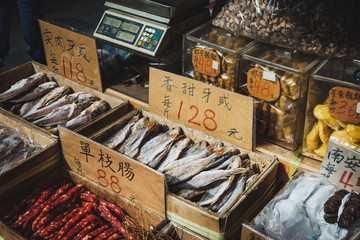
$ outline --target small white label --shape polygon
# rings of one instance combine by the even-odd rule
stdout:
[[[357,103],[356,113],[360,113],[360,103]]]
[[[263,71],[263,79],[268,80],[274,82],[276,81],[275,73],[270,71]]]
[[[213,64],[212,65],[213,69],[218,70],[219,68],[219,63],[217,61],[213,61]]]

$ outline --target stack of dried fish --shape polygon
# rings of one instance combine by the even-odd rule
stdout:
[[[25,135],[16,129],[12,129],[1,124],[0,125],[0,174],[13,166],[18,161],[26,158],[32,155],[41,149],[43,147],[40,145],[35,143]]]
[[[68,86],[60,86],[55,82],[46,82],[47,78],[45,73],[37,73],[27,78],[20,80],[13,85],[6,91],[0,94],[0,102],[4,108],[9,110],[27,120],[54,133],[57,133],[57,125],[61,124],[70,129],[74,129],[90,121],[97,116],[105,112],[108,108],[107,102],[92,94],[81,92],[72,93],[72,89]]]
[[[248,154],[240,152],[238,148],[226,146],[220,141],[209,145],[206,141],[195,142],[184,134],[180,127],[175,127],[171,129],[161,125],[154,120],[136,115],[129,120],[121,129],[101,143],[107,146],[165,174],[167,183],[171,191],[182,197],[190,200],[217,213],[223,213],[228,211],[232,207],[239,197],[256,179],[260,172],[260,168],[258,163],[251,161]]]

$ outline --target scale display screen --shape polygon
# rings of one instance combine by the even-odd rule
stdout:
[[[139,26],[131,23],[125,22],[124,22],[121,27],[121,29],[137,34],[135,33],[139,33],[138,32],[140,28]]]
[[[121,21],[117,19],[109,17],[105,17],[104,19],[104,23],[110,26],[116,27],[116,28],[120,27],[121,23]]]
[[[113,10],[106,10],[102,18],[95,31],[94,36],[98,37],[125,47],[131,49],[145,53],[154,56],[156,53],[168,28],[166,25],[162,25],[158,23],[135,17]]]

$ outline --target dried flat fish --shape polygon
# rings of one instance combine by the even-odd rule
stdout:
[[[66,127],[70,129],[75,129],[89,122],[106,111],[108,108],[108,103],[104,100],[98,100],[100,101],[96,101],[89,106],[89,107],[84,110],[77,116],[66,123]]]
[[[169,163],[174,161],[178,159],[179,157],[187,147],[191,144],[192,140],[190,138],[186,137],[185,137],[176,142],[171,148],[168,153],[165,157],[164,159],[157,168],[158,171],[162,172]]]
[[[243,173],[248,170],[244,168],[235,168],[237,169],[219,170],[213,170],[203,171],[193,177],[189,180],[185,182],[183,182],[177,185],[173,186],[173,188],[178,189],[198,189],[203,188],[219,180],[222,180],[227,178],[230,176]]]
[[[196,203],[200,205],[200,206],[204,206],[209,205],[217,201],[221,196],[231,185],[235,177],[235,175],[232,175],[226,179],[219,181],[211,188],[207,190],[204,196],[201,200]]]
[[[25,95],[14,98],[9,101],[17,103],[22,102],[26,102],[31,101],[35,99],[43,96],[48,93],[53,89],[59,86],[58,85],[56,82],[46,82],[39,85],[39,86],[35,88],[30,92],[25,94]]]
[[[146,137],[154,132],[157,132],[161,126],[155,121],[150,120],[145,123],[143,128],[140,129],[133,133],[132,134],[125,142],[118,151],[128,156],[133,158],[138,154],[139,148],[143,141]]]
[[[140,149],[138,156],[135,158],[139,161],[143,162],[143,159],[146,159],[148,154],[149,154],[149,151],[153,150],[162,140],[164,138],[165,132],[160,132],[155,135],[157,136],[152,136],[152,138],[145,143],[144,144]]]
[[[209,156],[208,157],[195,160],[183,165],[173,169],[171,171],[167,172],[166,173],[166,180],[169,186],[171,186],[187,180],[191,178],[203,170],[208,166],[212,164],[215,161],[220,158],[227,158],[232,155],[237,153],[231,152],[234,150],[231,148],[229,149],[225,147],[222,148],[216,151]]]
[[[41,126],[48,126],[65,123],[71,119],[77,116],[81,113],[81,111],[91,105],[91,101],[82,101],[78,102],[74,102],[70,104],[65,105],[55,109],[44,117],[37,120],[33,121],[34,124]]]
[[[240,196],[244,191],[245,190],[246,180],[248,179],[249,175],[249,171],[246,171],[240,175],[238,179],[233,186],[226,191],[216,204],[212,205],[211,210],[218,213],[224,213],[228,211],[238,200]]]
[[[176,194],[179,196],[185,199],[186,199],[190,200],[201,195],[205,193],[205,190],[199,190],[187,189],[183,189],[181,190]]]
[[[124,142],[126,138],[129,134],[131,130],[131,129],[138,120],[139,120],[140,116],[138,115],[136,115],[131,118],[126,125],[117,132],[114,134],[109,138],[103,142],[104,145],[112,149],[113,149],[119,146]]]
[[[190,147],[190,148],[183,153],[180,157],[183,158],[193,155],[194,155],[200,152],[206,148],[207,148],[209,144],[205,141],[203,140],[199,142],[198,142]]]
[[[98,96],[97,98],[94,94],[92,94],[81,92],[77,92],[64,96],[48,105],[34,110],[23,116],[23,118],[27,119],[28,120],[37,119],[43,117],[51,112],[55,109],[74,102],[79,101],[93,101],[91,102],[98,100]]]
[[[29,102],[29,106],[23,107],[26,108],[26,111],[23,109],[20,110],[20,116],[22,117],[26,117],[26,115],[31,113],[31,112],[48,105],[56,101],[63,96],[67,94],[72,90],[69,86],[62,86],[55,88],[52,90],[47,94],[39,99],[39,98],[34,100],[31,102]]]
[[[7,90],[4,92],[0,94],[0,102],[3,102],[11,99],[25,93],[41,82],[45,80],[47,76],[46,75],[45,73],[36,73],[29,77],[24,79],[20,80],[14,84]]]
[[[139,161],[153,168],[155,168],[160,162],[163,157],[167,154],[171,147],[173,142],[174,142],[178,139],[182,132],[181,128],[180,127],[176,127],[172,129],[171,129],[165,133],[163,135],[159,142],[154,144],[151,151],[147,151],[147,154],[143,157],[139,159]]]
[[[245,192],[249,187],[253,186],[252,185],[257,179],[260,174],[258,173],[256,173],[254,174],[247,179],[246,183]]]

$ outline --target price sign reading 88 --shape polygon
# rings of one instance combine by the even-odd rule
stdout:
[[[205,109],[202,113],[197,106],[193,105],[192,105],[188,108],[183,108],[183,101],[181,101],[179,106],[178,115],[178,120],[180,120],[183,111],[189,111],[190,113],[190,118],[186,120],[188,121],[186,122],[196,125],[200,127],[202,126],[209,131],[215,131],[218,127],[217,123],[215,119],[216,115],[214,111],[210,109]]]
[[[121,189],[119,185],[119,180],[116,176],[112,175],[109,178],[107,175],[105,171],[101,169],[99,169],[97,170],[98,176],[98,183],[102,186],[108,188],[106,187],[110,187],[115,193],[120,193],[121,191]]]

